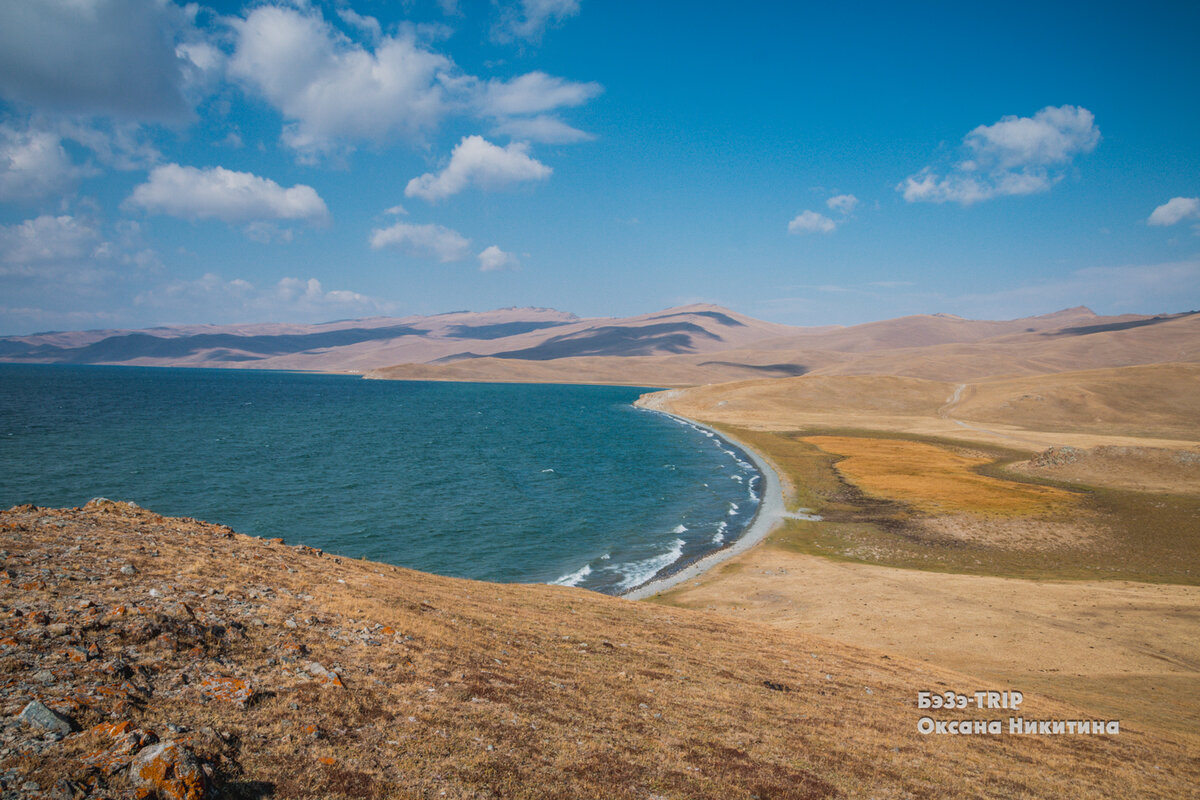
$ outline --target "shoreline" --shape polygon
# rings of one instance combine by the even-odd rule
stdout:
[[[735,438],[685,416],[664,410],[656,404],[644,403],[648,395],[644,395],[634,402],[636,407],[662,414],[691,424],[710,432],[738,448],[748,456],[762,477],[763,484],[754,518],[733,544],[708,553],[669,575],[649,581],[617,596],[632,601],[643,600],[697,577],[712,568],[751,549],[765,539],[782,521],[786,515],[779,478],[775,471],[757,451]]]

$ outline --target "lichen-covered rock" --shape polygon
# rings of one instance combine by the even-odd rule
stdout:
[[[185,746],[172,741],[167,741],[147,747],[141,750],[131,764],[129,771],[130,782],[140,798],[163,800],[204,800],[210,796],[210,783],[201,763]]]
[[[204,679],[199,686],[199,691],[207,697],[232,703],[240,708],[246,708],[253,700],[255,696],[255,689],[243,680],[237,678],[222,676],[211,676]]]
[[[29,702],[19,715],[19,719],[33,727],[41,730],[58,732],[63,735],[69,734],[73,728],[72,720],[54,711],[37,700]]]

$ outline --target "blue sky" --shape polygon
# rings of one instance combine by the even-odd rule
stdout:
[[[532,305],[596,315],[630,315],[691,302],[715,302],[760,318],[800,325],[851,324],[916,312],[1008,319],[1086,303],[1099,313],[1159,313],[1200,308],[1200,47],[1200,6],[1194,3],[837,4],[627,3],[586,0],[377,0],[180,4],[162,0],[31,0],[0,4],[0,333],[184,323],[320,320]]]

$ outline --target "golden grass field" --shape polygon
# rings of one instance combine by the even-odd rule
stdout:
[[[1193,750],[1200,749],[1200,430],[1193,365],[1158,365],[967,384],[954,401],[954,386],[907,378],[816,376],[678,390],[656,396],[663,407],[723,427],[767,457],[779,469],[789,507],[815,509],[823,521],[787,520],[763,545],[654,600],[669,606],[714,611],[868,647],[1040,692],[1149,727]],[[1023,426],[1019,400],[1035,393],[1042,413]],[[1071,443],[1086,450],[1041,454],[1042,448]],[[1089,418],[1071,425],[1084,408]]]

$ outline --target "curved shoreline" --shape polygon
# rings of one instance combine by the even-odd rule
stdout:
[[[658,579],[654,579],[617,596],[630,600],[641,600],[667,590],[688,580],[693,579],[715,566],[750,549],[762,541],[785,518],[785,513],[780,482],[776,472],[759,453],[739,440],[690,418],[664,410],[655,403],[644,402],[649,395],[644,395],[635,402],[635,406],[680,420],[708,431],[740,449],[749,457],[762,476],[763,485],[755,515],[751,522],[731,545],[708,553],[677,571]]]

